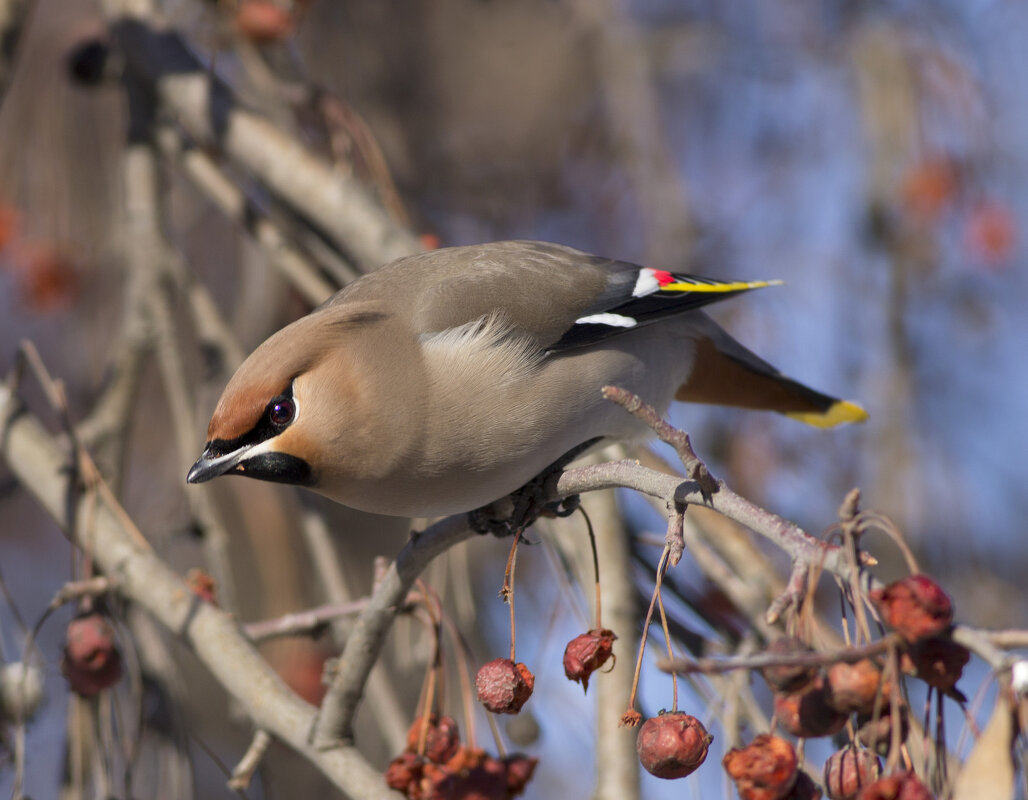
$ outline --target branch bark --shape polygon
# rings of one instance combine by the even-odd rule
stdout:
[[[613,492],[602,492],[583,499],[583,506],[593,519],[601,574],[601,599],[603,610],[603,623],[620,637],[614,645],[614,656],[629,664],[637,644],[638,616],[628,533],[625,529]],[[632,800],[639,797],[639,764],[635,744],[636,732],[617,723],[628,704],[632,689],[632,672],[628,669],[614,669],[596,679],[596,777],[595,800]]]
[[[15,69],[17,57],[17,50],[20,45],[24,28],[34,4],[31,0],[0,0],[0,104],[5,95]]]
[[[112,20],[111,34],[125,60],[126,69],[150,88],[162,111],[173,117],[196,141],[220,150],[254,176],[286,204],[302,213],[308,220],[354,258],[365,271],[421,249],[415,236],[404,226],[393,219],[357,179],[339,172],[307,150],[293,137],[256,114],[241,107],[231,90],[205,67],[175,31],[156,29],[151,16],[141,12],[128,0],[106,0],[105,11]]]
[[[340,667],[323,701],[314,736],[316,746],[323,749],[350,745],[353,740],[353,720],[368,677],[377,659],[387,632],[418,576],[432,559],[447,549],[473,535],[464,514],[443,519],[421,533],[416,533],[391,564],[350,634],[340,660]]]
[[[343,746],[327,751],[311,747],[307,738],[314,721],[315,709],[290,691],[242,633],[233,616],[197,598],[154,553],[138,544],[124,525],[123,513],[102,496],[96,497],[91,516],[82,487],[76,485],[69,470],[69,456],[33,415],[20,408],[5,384],[0,391],[0,452],[14,474],[64,531],[82,547],[88,538],[96,565],[107,575],[117,579],[120,592],[181,638],[233,698],[251,715],[255,725],[276,736],[310,761],[338,787],[357,800],[376,800],[399,796],[387,789],[380,775],[353,746]]]

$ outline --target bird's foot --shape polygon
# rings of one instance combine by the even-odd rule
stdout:
[[[553,496],[556,482],[568,464],[576,459],[597,442],[598,438],[589,441],[571,450],[522,487],[508,496],[468,513],[469,526],[479,534],[490,533],[498,537],[510,536],[520,530],[524,531],[540,517],[567,517],[577,509],[581,501],[577,494],[555,501],[547,499]]]

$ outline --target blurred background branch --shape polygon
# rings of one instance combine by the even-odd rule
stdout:
[[[840,498],[855,485],[904,532],[919,564],[946,585],[966,622],[1014,629],[1004,638],[958,626],[953,638],[977,652],[962,683],[982,687],[968,714],[984,725],[993,670],[1009,664],[1005,648],[1024,649],[1023,457],[1028,428],[1017,423],[1028,398],[1023,229],[1028,143],[1021,44],[1028,35],[1028,9],[1008,3],[605,2],[547,0],[339,3],[310,0],[103,0],[0,1],[0,339],[12,364],[17,342],[30,337],[66,388],[69,413],[107,483],[161,560],[204,592],[243,623],[372,596],[376,556],[395,556],[407,542],[408,521],[370,518],[273,485],[183,486],[182,465],[229,374],[255,344],[364,271],[423,247],[520,237],[556,240],[614,257],[721,277],[783,277],[789,286],[718,313],[745,342],[792,374],[866,403],[872,415],[867,426],[822,435],[777,419],[701,407],[674,409],[673,422],[693,433],[697,453],[742,496],[814,533],[831,528]],[[167,797],[210,796],[246,752],[262,754],[245,791],[255,797],[324,795],[327,784],[285,747],[254,747],[253,720],[138,606],[108,594],[55,611],[37,632],[48,696],[68,693],[58,670],[72,613],[113,620],[127,680],[103,699],[45,704],[13,752],[42,752],[66,774],[24,773],[27,795],[128,795],[166,774]],[[632,733],[610,726],[627,704],[632,658],[664,538],[666,504],[615,493],[586,498],[600,544],[604,622],[616,630],[617,669],[594,677],[588,698],[559,678],[560,647],[586,623],[590,581],[577,520],[545,524],[546,549],[524,547],[519,564],[519,629],[536,632],[518,647],[539,673],[536,699],[498,732],[516,748],[544,755],[528,796],[676,796],[677,787],[639,774]],[[682,523],[686,555],[662,585],[677,650],[697,658],[756,654],[781,634],[799,632],[827,651],[843,646],[837,605],[853,588],[821,581],[814,618],[794,607],[773,625],[764,616],[777,597],[798,600],[813,569],[789,574],[788,558],[720,514],[691,506]],[[93,550],[73,552],[6,471],[0,473],[0,556],[11,604],[0,607],[2,660],[29,659],[17,619],[38,620],[59,586],[95,575]],[[464,643],[444,643],[440,707],[460,718],[460,650],[479,663],[506,648],[505,607],[495,600],[508,545],[478,537],[436,559],[424,576]],[[379,770],[403,748],[435,642],[421,610],[395,620],[353,723],[362,755]],[[771,695],[740,674],[694,677],[686,705],[706,723],[719,721],[712,749],[741,744],[770,725]],[[305,702],[320,702],[326,661],[351,639],[355,618],[345,615],[305,636],[274,637],[260,653]],[[656,641],[644,657],[639,705],[649,717],[668,704],[670,680],[651,667],[667,651]],[[863,541],[885,583],[907,571],[906,560],[878,528]],[[714,768],[695,777],[703,795],[722,791]],[[312,709],[274,684],[294,720]],[[630,453],[660,473],[667,449]],[[818,765],[828,754],[824,741],[809,740],[804,756]],[[929,762],[918,733],[907,742],[916,764]],[[22,385],[29,408],[44,408],[38,388]],[[970,747],[949,734],[956,765]],[[947,722],[963,716],[950,697]]]

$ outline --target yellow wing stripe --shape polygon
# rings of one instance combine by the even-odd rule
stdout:
[[[868,418],[867,412],[858,404],[848,401],[841,400],[836,402],[824,412],[787,412],[786,416],[818,428],[830,428],[841,424],[861,422]]]
[[[660,287],[660,291],[698,292],[703,293],[723,293],[734,292],[780,285],[785,282],[779,280],[769,280],[767,281],[742,281],[711,283],[690,282],[680,281],[666,284]]]

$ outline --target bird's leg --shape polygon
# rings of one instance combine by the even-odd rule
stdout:
[[[596,437],[570,450],[523,486],[508,496],[468,513],[469,523],[472,529],[481,534],[488,533],[501,537],[512,535],[519,530],[525,530],[541,516],[567,517],[579,507],[579,497],[575,495],[552,502],[546,502],[552,495],[553,486],[568,465],[597,443],[603,437]]]

